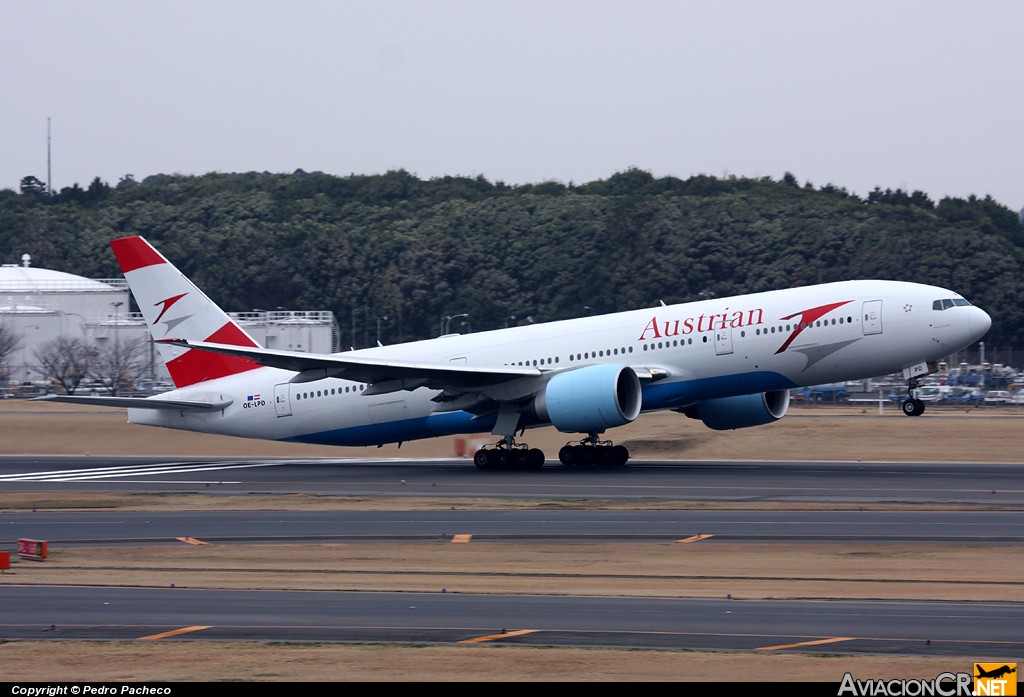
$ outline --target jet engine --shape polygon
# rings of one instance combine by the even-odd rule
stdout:
[[[642,401],[641,385],[636,374],[630,367],[612,364],[588,366],[556,374],[547,383],[544,389],[534,397],[533,410],[538,418],[548,421],[560,431],[568,433],[580,433],[598,432],[632,422],[640,413]]]
[[[776,390],[762,393],[706,400],[681,410],[686,416],[701,420],[708,427],[717,430],[730,430],[767,424],[779,420],[787,413],[790,399],[789,390]]]

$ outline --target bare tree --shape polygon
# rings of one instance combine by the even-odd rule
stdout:
[[[8,357],[21,347],[21,341],[11,326],[0,321],[0,382],[5,382],[9,379],[11,368],[8,364]]]
[[[139,337],[126,340],[117,340],[101,349],[97,353],[91,369],[90,375],[100,382],[115,396],[127,386],[131,386],[141,373],[143,366],[143,351],[146,342]]]
[[[96,351],[82,340],[77,338],[62,336],[41,344],[35,352],[35,359],[43,376],[60,384],[67,394],[74,394],[82,380],[89,374],[96,356]]]

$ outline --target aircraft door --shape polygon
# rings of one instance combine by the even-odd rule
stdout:
[[[883,330],[882,325],[882,313],[881,311],[882,303],[881,299],[863,302],[863,335],[881,334]]]
[[[290,403],[290,383],[275,384],[274,393],[274,403],[277,417],[291,416],[292,414]]]
[[[727,355],[733,353],[732,331],[729,327],[716,330],[714,338],[716,355]]]

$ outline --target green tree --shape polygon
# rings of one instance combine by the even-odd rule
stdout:
[[[39,197],[46,195],[47,191],[47,185],[35,176],[29,175],[22,178],[20,182],[20,191],[23,195]]]

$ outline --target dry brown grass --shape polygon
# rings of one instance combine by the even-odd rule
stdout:
[[[907,418],[890,405],[882,418],[849,418],[877,416],[877,407],[808,407],[791,409],[790,416],[768,426],[723,432],[711,431],[698,422],[669,411],[643,415],[635,422],[608,434],[639,458],[706,460],[743,459],[796,460],[813,459],[836,460],[1019,462],[1024,453],[1019,435],[1024,424],[1024,409],[996,408],[931,410],[920,418]],[[132,455],[230,457],[452,457],[455,453],[455,437],[437,438],[375,448],[350,448],[282,443],[151,428],[127,424],[125,410],[17,400],[0,400],[0,454],[61,455]],[[529,432],[525,440],[553,457],[569,437],[549,428]]]

